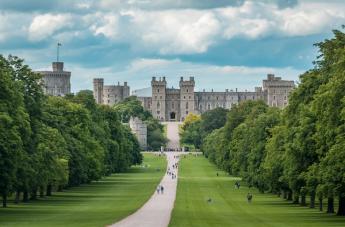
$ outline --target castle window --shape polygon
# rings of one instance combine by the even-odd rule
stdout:
[[[216,98],[218,101],[218,96]]]
[[[202,105],[200,105],[199,109],[202,110]]]
[[[160,111],[157,111],[157,114],[160,114]]]
[[[187,90],[187,94],[189,92],[188,88]]]
[[[159,93],[159,89],[157,89],[158,94]]]
[[[186,98],[184,95],[184,100]]]
[[[188,114],[188,111],[186,111],[186,114]]]
[[[191,96],[189,96],[189,99],[191,99]]]
[[[284,100],[287,100],[287,98],[288,97],[284,96]]]
[[[189,105],[188,106],[188,101],[186,104],[186,109],[188,109]]]
[[[160,102],[157,102],[157,109],[160,109]]]
[[[162,96],[160,96],[160,99],[162,99]]]
[[[274,101],[276,97],[274,95],[273,97]]]
[[[210,104],[208,104],[208,110],[210,110]]]
[[[174,102],[172,102],[172,108],[176,107],[174,106]]]

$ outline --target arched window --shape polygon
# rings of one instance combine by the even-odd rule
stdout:
[[[189,105],[188,106],[188,102],[186,102],[186,109],[188,109]]]
[[[208,110],[212,109],[211,108],[210,104],[208,102]]]
[[[157,102],[157,109],[160,109],[160,102]]]

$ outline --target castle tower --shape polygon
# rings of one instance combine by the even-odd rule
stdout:
[[[36,71],[36,72],[41,74],[42,76],[42,84],[44,93],[48,95],[57,96],[64,96],[71,93],[71,85],[70,80],[71,76],[71,72],[67,71],[64,71],[64,63],[62,62],[53,62],[52,65],[52,71]]]
[[[94,78],[93,81],[93,94],[96,101],[96,103],[101,104],[103,104],[103,90],[104,82],[103,78]]]
[[[183,80],[183,78],[182,76],[179,83],[180,89],[180,121],[183,121],[190,112],[194,113],[195,111],[195,101],[194,90],[195,84],[194,77],[190,77],[190,79],[186,81]]]
[[[157,119],[162,120],[160,121],[165,121],[166,111],[166,87],[167,83],[164,76],[162,79],[156,80],[156,77],[152,77],[151,85],[152,91],[152,105],[151,107],[152,111],[152,115]]]
[[[268,105],[272,107],[285,108],[288,104],[288,97],[291,92],[294,88],[295,87],[294,82],[295,81],[282,80],[282,78],[281,77],[277,77],[273,74],[268,74],[266,80],[263,80],[263,90],[265,93],[265,100],[267,104]]]

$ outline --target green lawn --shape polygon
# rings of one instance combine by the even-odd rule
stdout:
[[[315,227],[322,226],[326,227],[341,226],[345,226],[345,218],[321,213],[317,210],[290,204],[290,203],[271,194],[261,194],[254,190],[250,190],[253,194],[253,202],[249,205],[246,200],[246,195],[250,189],[242,186],[240,190],[234,188],[234,182],[239,178],[230,177],[223,172],[216,169],[208,160],[203,157],[194,157],[190,155],[186,158],[181,158],[177,195],[170,225],[172,227],[178,226],[182,227],[223,226],[248,227],[252,226],[259,227],[270,227],[274,226],[281,227],[287,226],[296,227]],[[207,202],[208,198],[212,198],[212,202]],[[220,176],[215,176],[218,171]]]
[[[79,226],[88,227],[105,226],[123,218],[132,213],[144,204],[154,192],[156,186],[165,172],[166,161],[164,157],[158,157],[151,154],[145,154],[144,159],[144,164],[148,167],[132,167],[128,173],[116,174],[91,184],[73,188],[64,192],[56,193],[51,197],[28,203],[16,205],[9,203],[9,208],[0,208],[0,226],[19,226],[23,227],[38,226],[61,226],[65,227],[70,226]],[[160,171],[156,170],[159,167]]]

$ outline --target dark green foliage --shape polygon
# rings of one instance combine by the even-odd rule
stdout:
[[[224,127],[213,131],[203,139],[202,150],[208,158],[229,173],[239,175],[251,186],[256,186],[261,192],[268,191],[278,194],[282,193],[284,198],[291,199],[295,203],[299,203],[303,206],[307,205],[306,196],[310,196],[310,207],[314,209],[316,198],[320,205],[320,210],[323,210],[323,200],[327,198],[327,213],[334,213],[334,200],[338,200],[338,215],[345,216],[345,155],[344,150],[345,142],[345,35],[342,31],[334,31],[335,37],[316,44],[320,51],[320,55],[315,63],[315,68],[300,76],[300,85],[289,95],[289,104],[282,112],[258,102],[245,102],[231,109]]]
[[[132,96],[127,98],[118,104],[113,107],[118,112],[120,117],[123,122],[128,123],[131,117],[137,117],[143,121],[147,124],[147,142],[149,150],[160,150],[161,146],[165,146],[167,142],[166,138],[163,131],[163,126],[157,119],[153,118],[152,114],[148,111],[143,108],[140,101],[134,96]]]
[[[15,202],[19,202],[22,193],[25,203],[30,199],[36,199],[38,191],[44,197],[44,190],[50,196],[53,189],[60,190],[64,187],[77,185],[99,179],[104,175],[127,170],[131,165],[141,163],[142,159],[137,139],[131,132],[129,128],[121,123],[118,114],[114,109],[96,104],[91,91],[81,91],[75,96],[70,94],[64,98],[60,97],[46,97],[43,93],[40,83],[41,76],[31,71],[28,66],[23,64],[21,59],[11,56],[7,59],[0,55],[0,192],[3,199],[3,206],[7,206],[7,198],[11,193],[15,193]]]
[[[202,143],[202,139],[204,138],[214,130],[220,128],[224,126],[226,122],[228,110],[220,107],[219,107],[212,110],[206,112],[201,115],[201,120],[197,120],[193,121],[190,123],[185,125],[182,132],[181,133],[181,143],[193,145],[196,148],[201,148]]]

